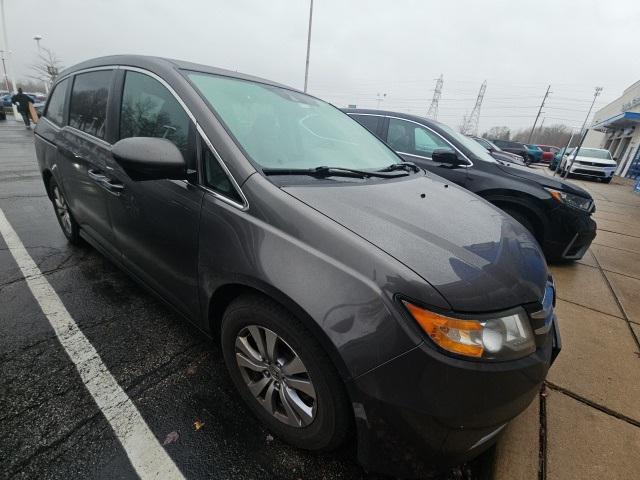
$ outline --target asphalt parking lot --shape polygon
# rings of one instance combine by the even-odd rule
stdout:
[[[355,461],[355,449],[349,447],[329,455],[315,455],[292,448],[273,438],[241,403],[229,379],[219,349],[201,333],[140,287],[89,246],[69,246],[59,227],[38,172],[33,143],[33,132],[10,120],[0,123],[0,211],[60,300],[61,306],[36,300],[2,234],[0,244],[0,478],[136,478],[138,472],[88,388],[91,379],[82,378],[43,311],[55,315],[64,309],[99,355],[100,360],[139,413],[159,445],[179,471],[177,477],[164,472],[152,478],[279,479],[378,479],[362,470]],[[438,478],[469,478],[467,465]]]
[[[86,337],[177,470],[180,478],[253,479],[372,479],[356,463],[351,448],[329,455],[313,455],[285,446],[262,428],[240,402],[226,373],[220,352],[195,329],[138,286],[90,246],[70,247],[57,223],[37,169],[32,136],[20,123],[0,122],[0,210],[82,334]],[[632,194],[629,182],[600,183],[580,181],[596,198],[599,231],[593,246],[581,262],[551,267],[558,285],[558,313],[565,346],[538,400],[512,424],[496,450],[495,477],[500,479],[635,478],[640,467],[640,208],[640,196]],[[0,241],[0,478],[136,478],[136,471],[102,410],[97,405],[59,339],[2,236]],[[446,478],[467,478],[468,472],[454,470]]]

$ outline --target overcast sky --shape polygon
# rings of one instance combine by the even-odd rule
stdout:
[[[380,107],[425,115],[438,75],[445,75],[438,120],[458,127],[464,114],[471,111],[480,85],[485,78],[488,83],[480,121],[481,131],[497,124],[517,128],[531,125],[548,84],[553,86],[544,114],[546,125],[557,123],[581,125],[597,85],[605,88],[595,108],[620,96],[622,90],[640,78],[640,44],[637,37],[640,24],[640,0],[597,1],[593,0],[454,0],[450,1],[412,0],[315,0],[311,52],[309,92],[340,106],[375,107],[377,94],[387,94]],[[68,67],[87,58],[120,53],[133,53],[166,56],[208,64],[269,78],[301,89],[303,84],[309,0],[5,0],[9,42],[18,78],[25,78],[36,56],[35,35],[43,35],[42,45],[52,49]]]

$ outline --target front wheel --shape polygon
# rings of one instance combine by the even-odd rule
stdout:
[[[296,447],[309,450],[324,451],[335,449],[343,443],[350,429],[349,405],[343,385],[332,364],[318,343],[297,319],[281,306],[260,295],[246,295],[234,300],[224,313],[221,330],[221,341],[225,363],[235,386],[246,404],[268,429],[280,438]]]
[[[509,215],[513,218],[523,226],[537,239],[535,230],[531,221],[523,214],[517,210],[504,208],[503,211]]]
[[[69,207],[65,196],[55,179],[51,178],[49,185],[50,195],[58,222],[64,234],[70,243],[75,244],[79,243],[80,239],[79,232],[79,227],[74,218]]]
[[[602,182],[605,183],[611,183],[612,179],[612,177],[610,177],[602,179]]]

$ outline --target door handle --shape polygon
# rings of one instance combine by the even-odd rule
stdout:
[[[90,178],[110,193],[118,195],[126,188],[122,183],[117,182],[103,174],[100,170],[95,170],[91,169],[86,172]]]
[[[104,175],[98,170],[89,169],[87,172],[88,176],[93,180],[100,183],[104,181],[107,177]]]
[[[115,182],[105,177],[105,178],[102,182],[103,184],[109,191],[118,193],[124,190],[125,186],[119,182]]]
[[[84,160],[83,156],[71,150],[64,147],[62,147],[58,145],[57,148],[60,153],[66,156],[72,157],[73,158],[77,160]]]

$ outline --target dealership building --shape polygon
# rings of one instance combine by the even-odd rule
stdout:
[[[625,90],[621,96],[596,112],[594,116],[590,131],[585,139],[585,146],[608,149],[613,157],[618,162],[617,175],[634,178],[640,177],[640,82],[639,80]]]

